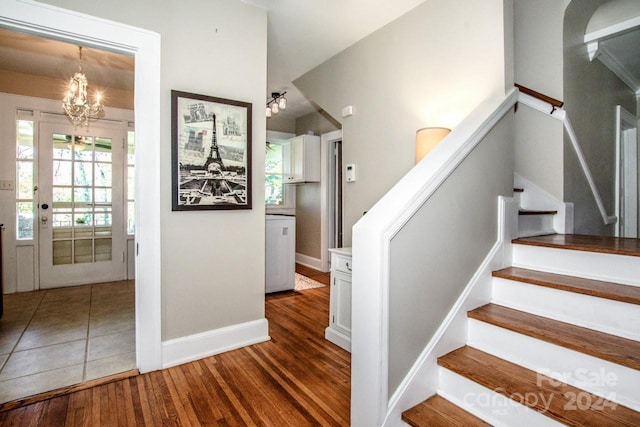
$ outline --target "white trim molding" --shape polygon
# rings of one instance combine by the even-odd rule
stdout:
[[[311,268],[321,271],[327,271],[322,269],[324,264],[322,260],[317,258],[312,257],[299,253],[295,253],[295,262]]]
[[[162,369],[167,368],[246,346],[270,340],[268,333],[268,322],[265,318],[231,326],[162,342]]]
[[[320,211],[321,209],[321,223],[320,227],[321,231],[321,266],[320,271],[327,272],[330,270],[330,256],[329,249],[331,249],[333,235],[334,231],[332,225],[333,223],[330,218],[334,212],[335,208],[332,198],[333,193],[330,184],[332,180],[331,173],[332,170],[331,165],[333,154],[331,150],[332,143],[338,141],[342,141],[343,136],[342,129],[338,129],[321,135],[321,180],[320,184],[321,202]]]
[[[139,28],[29,0],[0,0],[0,26],[12,30],[94,47],[135,56],[135,107],[136,157],[136,187],[146,182],[160,182],[161,161],[157,143],[160,139],[160,61],[161,43],[159,34]],[[143,191],[137,191],[136,210],[137,225],[136,242],[140,249],[136,262],[136,336],[137,368],[143,373],[161,368],[161,245],[160,214],[163,210],[161,205],[160,186],[150,186]]]

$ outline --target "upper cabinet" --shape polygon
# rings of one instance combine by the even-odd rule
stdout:
[[[284,184],[290,184],[308,182],[320,182],[320,137],[312,135],[301,135],[288,140],[284,145]]]

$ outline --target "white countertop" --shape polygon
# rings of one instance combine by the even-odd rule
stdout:
[[[350,247],[345,247],[341,248],[333,248],[329,249],[329,252],[334,253],[341,255],[351,256],[352,254],[352,248]]]

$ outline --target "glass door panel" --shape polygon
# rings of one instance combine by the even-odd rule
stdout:
[[[81,281],[119,280],[124,273],[124,263],[113,268],[116,263],[114,254],[123,251],[124,233],[122,218],[124,213],[123,198],[124,153],[114,141],[120,139],[115,130],[91,128],[87,130],[81,130],[68,126],[43,123],[41,127],[41,151],[44,155],[40,162],[43,167],[40,174],[42,190],[40,204],[41,243],[41,286],[64,280],[75,283]],[[52,280],[47,278],[52,266],[67,266],[61,279]],[[119,232],[114,233],[114,225]]]

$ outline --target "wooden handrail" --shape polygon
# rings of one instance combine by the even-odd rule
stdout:
[[[516,83],[514,85],[518,88],[520,92],[524,93],[541,100],[550,104],[555,108],[561,108],[564,104],[564,102],[550,97]]]

